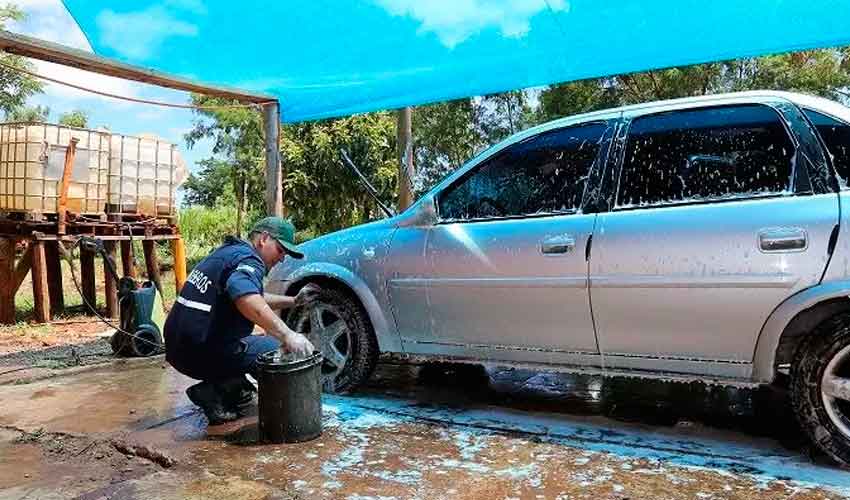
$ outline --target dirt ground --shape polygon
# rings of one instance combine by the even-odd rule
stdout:
[[[191,498],[263,499],[558,499],[836,499],[850,496],[850,474],[818,458],[812,459],[800,442],[783,443],[779,436],[790,433],[781,401],[752,394],[687,387],[668,387],[502,368],[456,368],[439,365],[409,366],[383,362],[366,388],[352,396],[324,395],[323,436],[307,443],[274,445],[258,443],[256,410],[241,420],[212,428],[184,396],[184,389],[194,382],[173,371],[159,358],[130,360],[43,380],[0,384],[0,498],[166,499]]]
[[[0,356],[21,351],[28,351],[63,345],[74,345],[84,343],[98,338],[112,330],[107,326],[98,320],[79,316],[81,317],[44,324],[21,323],[0,327]]]
[[[25,279],[16,295],[16,314],[18,322],[13,325],[0,326],[0,356],[23,351],[29,351],[54,347],[82,344],[92,341],[109,334],[112,328],[94,317],[83,303],[72,276],[71,268],[66,261],[62,262],[63,276],[62,281],[66,310],[47,324],[34,324],[32,314],[33,302],[32,279]],[[95,263],[97,298],[97,305],[100,313],[105,315],[105,285],[102,262],[98,260]],[[165,306],[169,308],[175,297],[173,272],[169,269],[162,272],[162,278]],[[138,264],[143,267],[143,259]],[[79,273],[78,266],[75,271]]]

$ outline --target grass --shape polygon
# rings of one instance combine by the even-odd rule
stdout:
[[[179,227],[186,246],[187,267],[190,269],[217,247],[221,245],[226,236],[236,234],[237,210],[232,207],[223,206],[214,208],[200,207],[192,207],[181,209],[179,219]],[[261,213],[251,212],[244,216],[242,235],[244,237],[251,226],[261,217]],[[164,259],[171,260],[170,253],[164,250],[160,256]]]

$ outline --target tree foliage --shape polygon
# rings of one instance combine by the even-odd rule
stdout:
[[[50,113],[49,107],[39,105],[33,106],[21,105],[6,112],[6,120],[14,122],[36,122],[41,123],[47,121]]]
[[[24,108],[27,100],[30,96],[42,92],[43,88],[41,82],[32,77],[4,66],[0,66],[0,108],[8,119],[13,111]],[[22,21],[26,15],[17,7],[11,4],[0,6],[0,29],[6,29],[9,21]],[[0,53],[0,62],[6,65],[21,69],[33,71],[35,66],[26,59],[20,56],[4,53]]]
[[[89,116],[87,112],[82,110],[72,110],[72,111],[64,113],[59,116],[59,124],[71,127],[86,128],[88,124],[88,120]]]
[[[340,149],[345,149],[354,162],[380,193],[383,201],[391,203],[395,195],[397,171],[395,160],[395,121],[389,113],[373,113],[340,119],[283,126],[281,130],[280,148],[283,174],[283,196],[285,212],[294,219],[296,226],[321,233],[366,221],[378,215],[372,200],[341,160]],[[246,108],[199,109],[193,128],[185,137],[190,146],[202,138],[212,139],[215,157],[202,161],[202,169],[191,177],[184,186],[187,202],[212,206],[224,202],[229,203],[236,199],[228,197],[241,175],[247,179],[248,209],[261,211],[265,209],[265,161],[262,116],[254,110]],[[210,106],[232,103],[219,99],[193,95],[193,102],[198,105]]]
[[[665,99],[758,89],[798,91],[846,101],[847,93],[846,89],[850,83],[850,48],[805,51],[755,58],[751,58],[623,75],[607,78],[554,85],[542,91],[537,115],[540,122],[563,116],[623,105]]]

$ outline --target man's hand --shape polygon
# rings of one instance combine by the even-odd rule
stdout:
[[[250,294],[238,298],[235,302],[236,307],[243,316],[263,329],[267,335],[273,336],[281,342],[281,351],[285,353],[291,352],[301,356],[307,356],[313,353],[314,347],[304,336],[290,329],[279,316],[275,314],[261,295],[257,294]]]
[[[298,357],[303,358],[311,355],[315,349],[312,343],[303,335],[293,331],[289,331],[281,340],[281,345],[280,349],[282,353],[292,353],[297,355]]]
[[[298,293],[295,297],[294,304],[295,307],[307,306],[311,306],[318,298],[319,293],[321,292],[321,288],[316,283],[307,283]]]

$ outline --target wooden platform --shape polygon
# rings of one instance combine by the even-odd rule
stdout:
[[[29,273],[33,279],[34,315],[36,322],[46,322],[64,310],[63,281],[60,260],[67,255],[67,251],[81,236],[91,236],[102,240],[106,251],[113,261],[120,275],[137,277],[131,256],[131,241],[142,241],[147,276],[163,291],[155,248],[155,241],[169,240],[174,255],[175,285],[178,294],[186,278],[185,248],[177,226],[161,219],[136,216],[111,215],[100,219],[69,215],[63,225],[57,220],[19,220],[7,217],[0,218],[0,324],[10,324],[15,322],[15,295]],[[83,297],[88,304],[96,304],[96,291],[95,260],[98,256],[91,252],[78,248],[79,261],[78,274]],[[117,281],[104,269],[107,317],[118,318]],[[119,247],[121,253],[120,266],[118,256]]]

